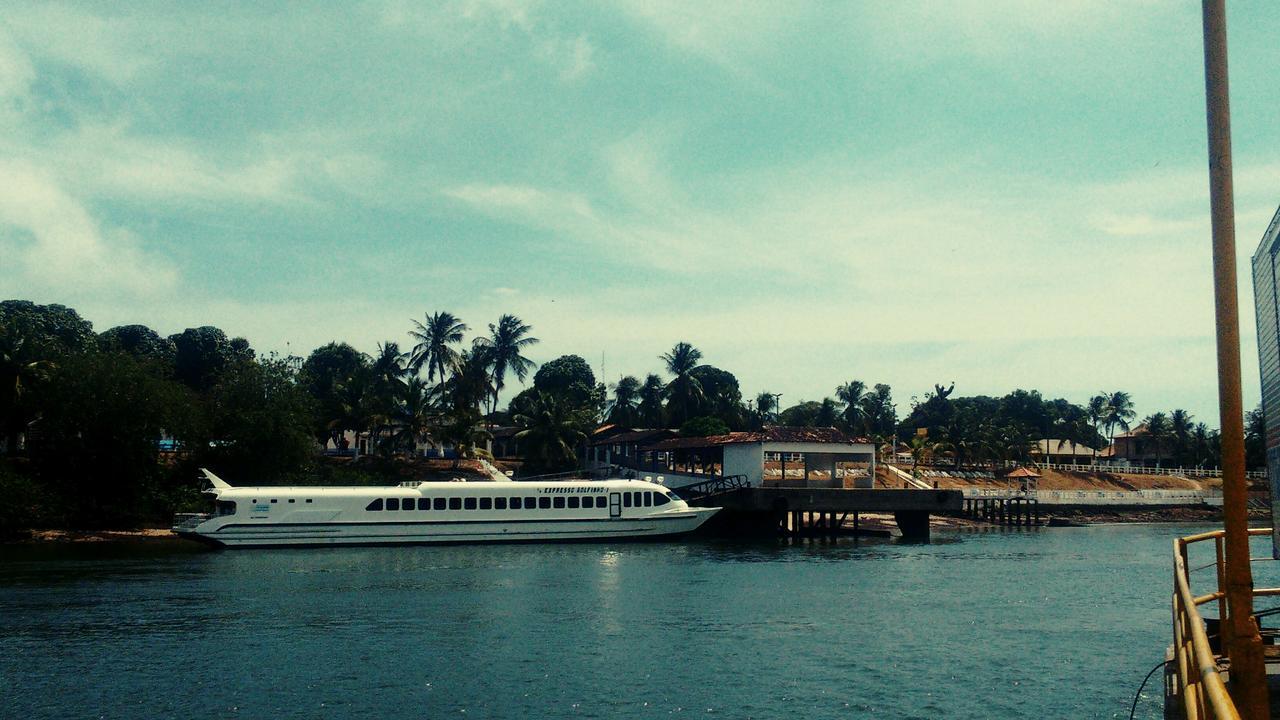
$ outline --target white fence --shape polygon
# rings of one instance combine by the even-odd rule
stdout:
[[[1041,490],[1026,493],[1004,489],[967,488],[962,490],[965,499],[999,499],[1024,498],[1038,500],[1041,504],[1080,505],[1194,505],[1203,504],[1221,506],[1222,495],[1215,491],[1172,489],[1124,491],[1068,490]]]
[[[1110,464],[1076,464],[1034,463],[1035,467],[1076,472],[1115,473],[1206,478],[1222,478],[1222,471],[1218,468],[1159,468]],[[1266,479],[1266,471],[1246,471],[1246,477],[1254,479]],[[1006,461],[1005,467],[1015,467],[1018,463],[1011,461]]]

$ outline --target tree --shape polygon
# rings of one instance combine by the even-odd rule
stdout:
[[[522,383],[530,371],[535,367],[535,363],[523,356],[522,352],[540,341],[536,338],[528,337],[531,327],[513,315],[505,314],[500,317],[498,324],[489,324],[490,337],[477,339],[477,343],[486,347],[492,368],[492,384],[493,388],[491,412],[496,411],[498,396],[504,386],[504,381],[507,370],[511,370]]]
[[[1162,465],[1164,446],[1170,435],[1170,423],[1167,415],[1162,412],[1156,412],[1144,419],[1148,436],[1156,444],[1157,468]]]
[[[50,373],[56,367],[52,360],[39,359],[27,344],[26,338],[21,336],[8,325],[0,325],[0,431],[3,431],[4,444],[1,448],[8,454],[17,451],[18,439],[39,415],[38,404],[29,402],[27,396],[30,388],[48,379]]]
[[[1246,466],[1251,469],[1265,469],[1267,465],[1266,446],[1267,423],[1263,409],[1260,405],[1253,410],[1246,413],[1245,420],[1245,434]]]
[[[1190,460],[1192,456],[1191,448],[1194,425],[1192,414],[1183,409],[1174,409],[1169,416],[1169,429],[1173,442],[1174,454],[1176,458],[1176,463],[1180,466],[1185,466],[1191,464]]]
[[[146,326],[137,324],[113,327],[99,334],[97,338],[98,347],[105,351],[123,352],[137,358],[153,362],[171,372],[175,359],[176,347],[173,341],[160,335]]]
[[[1088,405],[1086,407],[1086,413],[1096,435],[1108,417],[1109,398],[1106,393],[1101,393],[1090,398]],[[1093,456],[1096,463],[1097,448],[1093,443],[1089,446],[1094,450]]]
[[[668,399],[667,412],[670,424],[677,426],[693,415],[697,410],[704,397],[704,390],[696,376],[691,373],[702,358],[702,353],[687,342],[679,342],[668,352],[660,356],[666,368],[674,377],[666,386],[665,393]]]
[[[1131,396],[1125,391],[1116,391],[1105,395],[1107,399],[1106,409],[1103,424],[1107,431],[1109,445],[1114,443],[1114,431],[1117,426],[1128,432],[1130,428],[1129,421],[1136,416]]]
[[[97,346],[91,323],[80,317],[76,311],[61,305],[38,305],[29,301],[9,300],[0,302],[0,430],[4,437],[3,449],[8,452],[15,451],[20,437],[41,415],[43,402],[38,398],[46,386],[45,380],[63,359],[88,352]]]
[[[613,387],[613,396],[610,401],[607,422],[624,427],[631,427],[635,425],[637,420],[641,386],[640,382],[635,376],[623,376]]]
[[[701,416],[690,419],[682,424],[679,430],[682,437],[703,437],[725,435],[729,433],[730,429],[722,419],[711,416]]]
[[[168,338],[175,345],[175,376],[179,381],[200,392],[207,391],[215,385],[225,373],[237,366],[250,362],[254,359],[254,352],[244,338],[229,339],[221,329],[209,325],[196,328],[189,328]]]
[[[357,381],[357,377],[370,370],[369,358],[346,343],[330,343],[312,351],[302,364],[298,379],[299,385],[315,400],[312,426],[314,437],[322,443],[329,439],[337,440],[341,435],[342,428],[336,426],[346,424],[338,420],[344,415],[344,404],[352,401],[350,396],[345,396],[338,388],[348,388]]]
[[[418,443],[430,438],[435,427],[439,413],[432,400],[433,389],[420,377],[411,377],[404,385],[396,402],[390,418],[391,431],[390,442],[392,448],[412,453],[416,450]]]
[[[639,391],[639,403],[638,412],[640,421],[645,427],[654,428],[664,427],[663,418],[663,407],[664,385],[660,377],[655,374],[648,374]]]
[[[456,368],[460,360],[459,352],[451,346],[461,343],[469,327],[450,312],[437,312],[425,316],[426,324],[413,320],[415,328],[408,334],[418,342],[411,350],[411,367],[414,373],[420,372],[422,367],[427,367],[427,381],[432,381],[439,376],[438,387],[442,389],[447,375]]]
[[[691,370],[690,374],[702,388],[703,398],[699,410],[707,415],[717,417],[732,429],[740,429],[745,422],[741,391],[738,380],[732,373],[710,365],[701,365]]]
[[[815,401],[803,401],[782,411],[779,415],[780,424],[785,426],[812,427],[818,426],[818,419],[823,407],[822,403]],[[834,415],[834,407],[828,410]]]
[[[573,468],[577,463],[576,447],[586,438],[569,408],[555,396],[536,390],[529,412],[516,415],[515,422],[523,428],[516,437],[531,469],[542,471],[555,471]]]
[[[836,398],[845,405],[840,416],[849,432],[862,433],[867,432],[867,416],[865,403],[867,399],[865,383],[856,379],[836,387]]]
[[[758,394],[756,398],[756,409],[761,427],[769,422],[771,415],[776,417],[777,411],[776,395],[767,391]]]

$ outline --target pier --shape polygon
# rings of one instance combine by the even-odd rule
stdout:
[[[964,498],[963,503],[963,516],[983,520],[989,523],[1008,526],[1022,526],[1029,527],[1039,525],[1041,521],[1040,504],[1036,498],[1017,496],[1013,497],[992,497]]]

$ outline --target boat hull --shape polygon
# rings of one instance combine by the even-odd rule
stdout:
[[[693,532],[717,512],[720,508],[692,508],[682,511],[632,518],[588,519],[561,519],[436,521],[295,523],[262,524],[246,523],[230,523],[213,527],[176,530],[177,535],[220,547],[239,548],[395,545],[500,542],[544,542],[603,541],[664,538]]]

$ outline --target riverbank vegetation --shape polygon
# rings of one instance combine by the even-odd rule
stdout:
[[[745,397],[734,373],[708,363],[695,345],[683,341],[655,357],[655,372],[602,383],[582,357],[566,354],[537,366],[528,356],[539,342],[530,325],[511,313],[477,331],[448,311],[434,311],[408,323],[406,345],[387,339],[367,354],[339,340],[314,349],[305,358],[258,354],[246,340],[207,325],[167,336],[137,324],[96,331],[72,308],[12,300],[0,302],[0,433],[0,533],[31,527],[110,528],[168,521],[173,511],[200,507],[196,468],[209,467],[235,481],[261,483],[378,483],[402,479],[398,459],[430,446],[447,449],[454,459],[482,456],[496,428],[512,426],[527,472],[551,472],[575,467],[584,439],[602,422],[628,427],[673,428],[687,435],[712,435],[770,425],[834,426],[883,446],[906,448],[917,460],[963,464],[1026,459],[1039,438],[1063,439],[1100,451],[1115,434],[1136,426],[1132,399],[1124,392],[1100,393],[1083,405],[1018,389],[1002,397],[954,395],[955,387],[938,385],[901,418],[890,385],[849,378],[833,384],[831,396],[779,406],[780,395],[764,390]],[[1216,465],[1217,434],[1184,410],[1154,413],[1142,421],[1162,460],[1183,465]],[[1250,414],[1250,465],[1261,465],[1261,413]],[[321,448],[342,449],[354,437],[355,462],[325,462]]]

